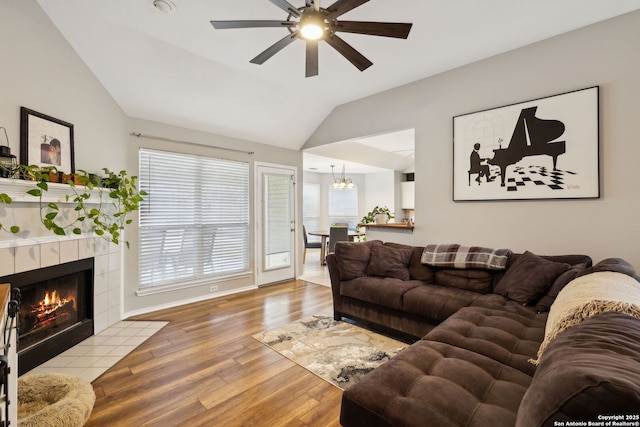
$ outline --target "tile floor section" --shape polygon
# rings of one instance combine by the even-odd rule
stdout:
[[[120,321],[107,329],[85,340],[50,360],[26,373],[24,375],[34,374],[57,373],[77,376],[91,382],[97,378],[125,356],[167,324],[169,322],[133,321]]]
[[[56,373],[78,376],[91,383],[125,356],[167,324],[169,322],[131,321],[121,321],[116,324],[76,345],[50,360],[23,375],[35,374]],[[327,267],[320,264],[320,249],[308,249],[303,274],[300,279],[330,287],[330,279]]]
[[[299,278],[299,279],[318,284],[330,287],[330,277],[327,266],[320,264],[320,249],[307,249],[307,253],[305,261],[303,265],[303,274]]]

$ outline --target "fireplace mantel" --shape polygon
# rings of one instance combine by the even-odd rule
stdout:
[[[40,198],[27,194],[27,191],[36,188],[36,181],[5,178],[0,178],[0,193],[4,193],[11,197],[13,202],[40,203]],[[42,201],[47,203],[51,202],[56,203],[73,203],[72,199],[75,195],[68,184],[56,183],[48,183],[48,190],[43,194]],[[93,189],[91,192],[91,197],[84,202],[87,204],[109,203],[108,189]],[[81,185],[79,191],[84,192],[84,188]]]

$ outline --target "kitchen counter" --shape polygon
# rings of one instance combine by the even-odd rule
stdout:
[[[408,226],[403,222],[398,223],[373,224],[364,224],[360,226],[366,228],[366,240],[380,240],[384,242],[391,242],[412,245],[414,244],[414,229],[415,225]]]
[[[400,223],[396,223],[376,224],[377,223],[365,224],[361,225],[361,227],[365,227],[368,229],[396,229],[413,230],[415,225],[407,226],[407,224],[403,222],[398,222]]]

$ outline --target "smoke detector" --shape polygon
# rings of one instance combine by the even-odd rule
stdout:
[[[170,13],[176,10],[176,6],[174,2],[170,0],[154,0],[153,5],[159,10],[165,13]]]

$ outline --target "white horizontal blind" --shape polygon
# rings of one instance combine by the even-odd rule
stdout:
[[[329,187],[329,219],[331,224],[342,223],[347,223],[350,230],[355,230],[358,222],[358,190],[356,185],[352,188],[337,188]]]
[[[357,217],[358,213],[358,191],[357,186],[350,188],[335,188],[331,186],[329,189],[329,211],[328,213],[330,217]]]
[[[303,186],[303,223],[306,228],[307,232],[319,230],[320,224],[320,184],[304,183]],[[314,236],[308,236],[308,241],[320,241],[320,237]]]
[[[139,188],[149,193],[140,205],[139,226],[140,233],[139,276],[139,289],[175,285],[188,285],[204,279],[249,273],[249,163],[189,155],[148,150],[141,150],[139,156]]]

